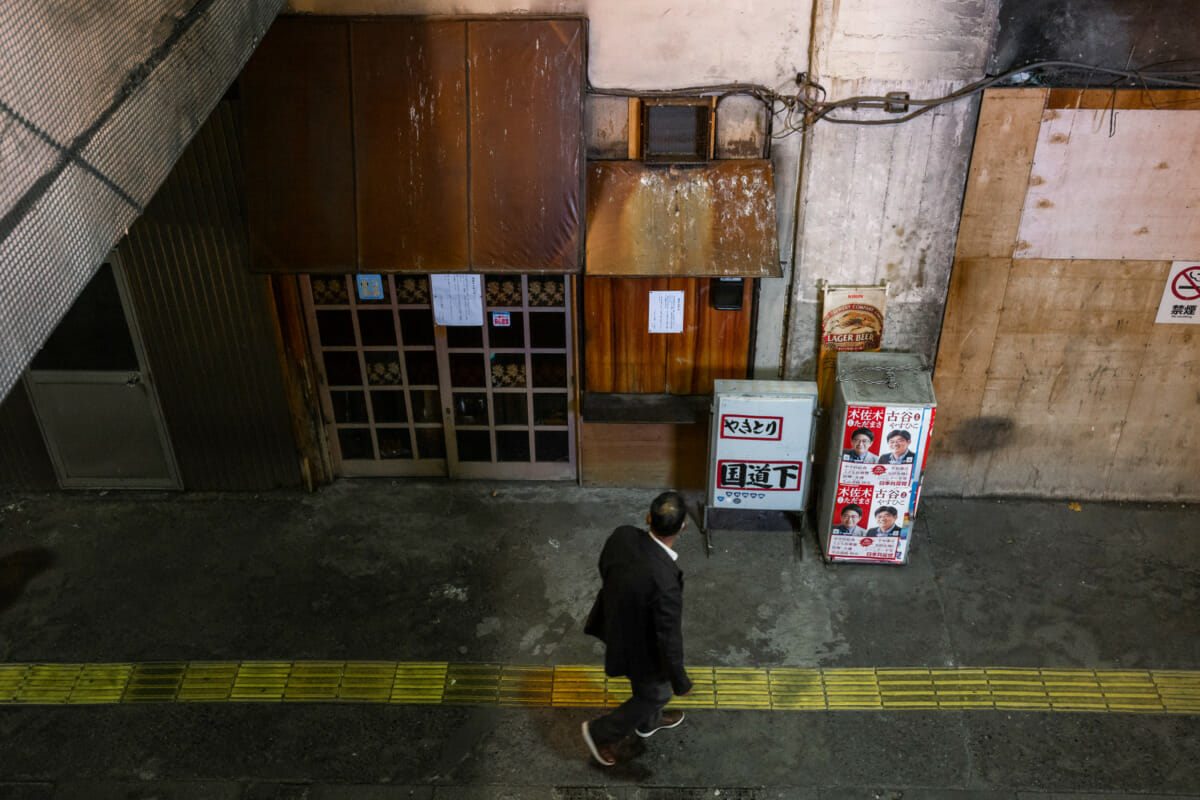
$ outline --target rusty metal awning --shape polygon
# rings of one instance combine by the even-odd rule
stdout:
[[[588,164],[587,238],[585,275],[603,276],[780,277],[773,171],[769,160],[730,160],[692,164],[651,164],[634,161],[595,161]]]

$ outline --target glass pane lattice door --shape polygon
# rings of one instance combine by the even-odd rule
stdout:
[[[331,449],[339,474],[350,476],[435,476],[502,479],[571,479],[575,474],[572,361],[570,351],[569,277],[506,275],[483,277],[483,326],[436,326],[427,276],[384,275],[381,300],[358,299],[353,275],[319,275],[304,280],[314,354],[322,373],[322,397]]]

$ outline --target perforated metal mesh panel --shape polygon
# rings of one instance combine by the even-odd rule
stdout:
[[[94,0],[5,0],[0,5],[0,397],[4,397],[95,270],[151,198],[186,145],[239,72],[285,0],[117,0],[97,4]]]

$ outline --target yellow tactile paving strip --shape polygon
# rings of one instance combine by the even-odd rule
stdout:
[[[564,707],[601,707],[617,705],[629,695],[627,681],[607,678],[600,666],[560,666],[546,667],[436,662],[302,661],[77,664],[61,663],[0,664],[0,705],[176,703],[317,702]],[[972,709],[1200,714],[1200,671],[978,668],[928,669],[911,668],[826,669],[689,667],[695,686],[691,695],[673,700],[676,707],[789,711],[876,710],[949,710]]]

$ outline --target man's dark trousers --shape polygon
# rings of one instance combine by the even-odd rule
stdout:
[[[590,732],[594,741],[601,745],[608,745],[618,742],[636,729],[652,730],[661,721],[662,711],[672,697],[672,685],[666,681],[631,681],[633,696],[612,711],[590,723]]]
[[[683,648],[681,624],[683,579],[682,573],[663,544],[647,531],[622,525],[607,539],[599,560],[602,586],[583,629],[605,642],[605,673],[611,677],[625,676],[630,680],[633,697],[608,714],[589,723],[590,736],[598,745],[612,745],[639,727],[647,731],[658,726],[663,708],[674,694],[684,695],[693,687],[683,664]]]

